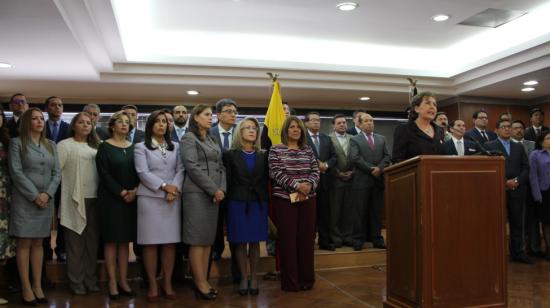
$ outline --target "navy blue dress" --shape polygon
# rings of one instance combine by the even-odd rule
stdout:
[[[262,241],[266,241],[268,237],[268,207],[267,202],[249,201],[247,207],[247,202],[241,201],[229,200],[227,211],[227,225],[228,241],[233,244],[252,243],[256,243]],[[245,162],[248,170],[251,174],[254,170],[257,156],[255,152],[251,153],[241,152],[241,156]]]

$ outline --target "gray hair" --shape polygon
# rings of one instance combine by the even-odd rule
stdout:
[[[84,106],[83,111],[87,111],[85,110],[92,108],[97,110],[99,114],[101,112],[100,109],[100,107],[96,104],[88,104]]]
[[[247,117],[237,124],[233,131],[233,136],[231,148],[233,150],[243,150],[243,145],[242,134],[241,132],[244,127],[244,123],[247,121],[253,122],[257,129],[256,139],[253,144],[255,151],[261,151],[260,136],[260,127],[259,123],[257,119],[253,117]]]

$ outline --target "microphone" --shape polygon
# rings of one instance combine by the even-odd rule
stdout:
[[[474,138],[470,136],[466,136],[464,133],[463,137],[468,139],[475,143],[479,150],[482,155],[491,156],[503,156],[502,152],[498,150],[488,150],[484,147],[482,145],[479,141]],[[450,125],[448,123],[446,126],[449,130],[462,133]]]

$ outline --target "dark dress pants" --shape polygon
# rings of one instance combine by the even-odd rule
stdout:
[[[525,189],[520,189],[514,192],[508,191],[506,192],[507,198],[507,205],[508,217],[510,232],[510,254],[512,258],[517,258],[525,255],[524,244],[524,234],[525,196]]]
[[[352,243],[353,219],[354,214],[353,211],[353,199],[351,185],[342,186],[342,185],[335,186],[330,193],[330,226],[329,226],[331,242],[337,247],[344,245],[350,246]]]
[[[291,204],[288,199],[273,197],[273,205],[276,218],[278,233],[278,246],[280,258],[281,280],[281,289],[287,291],[298,291],[302,289],[311,289],[315,281],[314,264],[314,246],[316,205],[315,198],[311,198],[302,202]]]
[[[353,189],[354,200],[353,233],[352,238],[354,246],[362,245],[367,241],[371,242],[375,245],[384,245],[384,240],[381,234],[384,189],[381,185],[376,184],[360,189]]]
[[[326,246],[330,244],[334,244],[330,237],[330,194],[329,190],[321,189],[317,192],[317,206],[316,215],[317,221],[316,221],[318,236],[318,242],[319,246]]]
[[[540,211],[539,209],[540,205],[535,203],[532,196],[531,191],[531,187],[527,188],[525,211],[526,248],[529,253],[537,254],[541,253],[541,246],[540,223]]]

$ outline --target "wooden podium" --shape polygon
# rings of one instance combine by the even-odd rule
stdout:
[[[505,173],[503,157],[469,156],[465,157],[449,156],[418,156],[385,169],[385,199],[387,234],[387,296],[384,307],[505,307],[507,303],[507,284],[505,191],[504,186]]]

